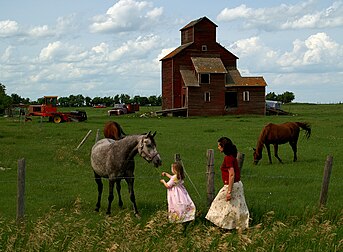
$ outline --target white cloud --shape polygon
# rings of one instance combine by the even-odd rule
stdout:
[[[43,62],[46,61],[64,61],[68,62],[79,61],[83,59],[87,56],[87,52],[86,51],[82,51],[82,49],[75,46],[69,46],[68,44],[64,44],[60,41],[55,41],[57,42],[49,43],[48,46],[42,49],[39,55],[39,60]]]
[[[306,1],[291,5],[282,4],[278,6],[267,8],[252,9],[243,4],[237,7],[231,9],[227,8],[223,9],[217,16],[217,21],[229,22],[239,20],[244,20],[243,27],[247,29],[257,28],[267,30],[293,29],[316,28],[339,27],[343,25],[343,1],[335,1],[328,8],[318,11],[314,11],[317,5],[316,1],[312,0]]]
[[[342,70],[343,65],[341,61],[343,54],[343,47],[334,41],[325,33],[318,33],[308,37],[304,42],[298,39],[293,42],[293,50],[290,52],[286,52],[281,56],[277,62],[280,66],[290,70],[295,71],[298,67],[311,66],[318,66],[318,70],[323,71],[338,69]]]
[[[152,25],[156,22],[163,12],[163,8],[154,8],[151,2],[141,1],[142,2],[131,0],[120,0],[108,9],[105,15],[98,15],[93,18],[94,23],[90,25],[90,29],[92,33],[103,32],[111,32],[115,31],[122,32],[143,29]]]
[[[7,37],[12,36],[17,34],[19,30],[19,26],[17,22],[16,21],[8,20],[2,20],[4,21],[0,21],[0,37]]]
[[[52,33],[49,29],[47,25],[42,25],[44,26],[38,26],[31,29],[28,33],[31,37],[44,37],[52,35]]]
[[[1,61],[5,62],[9,62],[11,58],[13,52],[15,48],[12,46],[8,46],[3,54],[0,59],[1,59]]]

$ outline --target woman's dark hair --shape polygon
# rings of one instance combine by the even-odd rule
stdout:
[[[220,137],[222,138],[218,139],[218,142],[221,147],[223,147],[223,150],[224,154],[228,156],[231,155],[235,157],[237,157],[237,149],[236,147],[230,139],[226,137]]]
[[[173,165],[173,167],[176,173],[178,179],[180,180],[184,180],[185,176],[183,167],[181,163],[179,162],[174,162]]]

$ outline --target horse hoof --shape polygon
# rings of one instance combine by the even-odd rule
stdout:
[[[139,213],[135,213],[135,217],[138,219],[141,219],[141,217]]]
[[[109,215],[112,213],[107,211],[106,214]]]
[[[95,208],[94,211],[99,212],[99,208]]]

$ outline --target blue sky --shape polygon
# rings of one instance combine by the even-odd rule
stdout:
[[[180,45],[180,29],[191,21],[206,16],[217,25],[217,41],[238,57],[238,68],[243,76],[263,76],[268,84],[266,91],[278,94],[288,91],[295,93],[295,102],[332,103],[343,102],[343,0],[332,1],[328,0],[281,1],[277,0],[256,1],[208,0],[171,1],[99,0],[95,1],[75,0],[2,0],[0,11],[0,82],[5,85],[7,94],[16,93],[22,97],[34,100],[45,95],[67,96],[80,94],[91,97],[113,96],[117,94],[148,96],[161,94],[161,58]]]

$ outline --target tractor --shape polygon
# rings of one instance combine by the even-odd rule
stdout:
[[[58,96],[44,96],[44,103],[41,105],[30,105],[28,109],[28,113],[26,116],[26,120],[31,120],[30,116],[37,116],[48,117],[50,122],[58,123],[63,122],[67,122],[74,121],[76,122],[83,121],[87,120],[87,115],[85,111],[77,110],[78,111],[64,112],[59,112],[57,108],[58,106]]]

